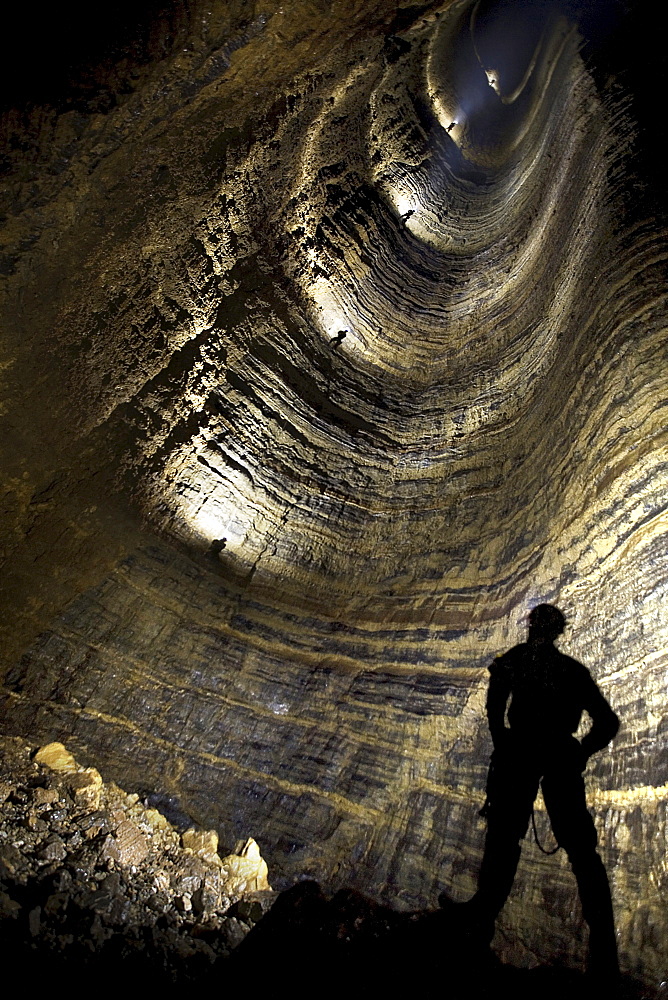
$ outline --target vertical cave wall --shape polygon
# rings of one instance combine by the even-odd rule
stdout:
[[[3,117],[9,164],[6,276],[4,555],[4,728],[31,739],[59,738],[124,785],[174,796],[197,821],[218,827],[225,842],[255,835],[279,885],[310,874],[332,885],[354,885],[397,906],[433,906],[440,888],[464,899],[474,886],[484,830],[477,816],[490,747],[483,716],[487,662],[521,637],[527,608],[544,599],[559,604],[571,621],[564,648],[587,664],[622,719],[621,735],[594,762],[587,780],[615,900],[623,965],[651,980],[665,972],[666,655],[664,238],[650,194],[640,192],[633,119],[620,91],[585,64],[571,15],[561,10],[514,22],[511,8],[446,3],[405,9],[381,3],[270,9],[211,5],[174,21],[174,41],[128,72],[111,106],[44,107]],[[580,961],[575,884],[564,861],[541,858],[528,844],[497,944],[506,959]]]

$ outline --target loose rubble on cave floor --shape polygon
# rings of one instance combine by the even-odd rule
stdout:
[[[105,784],[97,770],[80,766],[62,744],[52,743],[36,751],[19,738],[0,738],[0,940],[67,960],[68,952],[79,967],[104,952],[119,959],[138,958],[147,951],[166,973],[204,966],[230,954],[276,898],[267,881],[267,867],[254,840],[237,845],[236,852],[220,858],[216,831],[188,830],[181,835],[163,815],[111,782]]]

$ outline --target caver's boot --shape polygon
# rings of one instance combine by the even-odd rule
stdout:
[[[611,984],[619,980],[619,968],[612,902],[607,875],[602,861],[597,853],[593,852],[583,858],[570,858],[578,885],[584,918],[589,926],[589,939],[587,969],[587,974],[600,982]]]

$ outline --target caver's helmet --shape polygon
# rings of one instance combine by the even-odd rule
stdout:
[[[531,610],[528,619],[530,627],[535,630],[549,635],[555,637],[564,631],[566,624],[566,619],[562,612],[555,606],[548,604],[539,604]]]

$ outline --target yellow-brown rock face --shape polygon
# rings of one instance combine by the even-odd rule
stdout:
[[[9,163],[6,285],[4,579],[7,588],[5,729],[43,742],[62,739],[80,758],[129,788],[175,796],[182,811],[229,843],[254,832],[276,888],[309,874],[332,886],[351,885],[401,908],[433,906],[441,888],[463,899],[474,889],[485,827],[478,817],[490,745],[483,717],[487,663],[522,637],[528,607],[543,600],[563,607],[570,624],[561,647],[587,665],[623,721],[619,737],[591,763],[586,783],[616,904],[622,966],[655,984],[668,973],[665,842],[668,747],[666,700],[666,376],[664,232],[632,161],[633,125],[622,99],[584,65],[573,20],[555,13],[513,20],[513,8],[445,2],[407,8],[351,1],[339,4],[211,4],[177,22],[173,48],[138,69],[114,106],[5,115]],[[545,858],[528,842],[496,945],[503,957],[519,962],[583,960],[575,883],[564,858]]]

